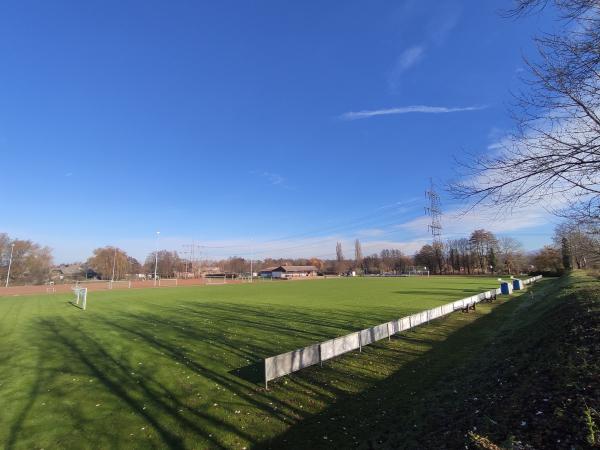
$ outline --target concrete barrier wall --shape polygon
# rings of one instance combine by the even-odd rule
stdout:
[[[267,387],[269,381],[291,373],[306,367],[314,365],[351,351],[359,349],[374,342],[387,338],[394,334],[400,333],[430,321],[447,315],[457,310],[461,310],[497,295],[501,294],[501,290],[498,288],[465,298],[434,308],[388,322],[363,330],[289,352],[264,359],[265,386]],[[543,277],[540,275],[523,281],[525,285],[534,283]]]

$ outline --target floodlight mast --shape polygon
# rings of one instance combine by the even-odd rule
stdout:
[[[253,283],[253,249],[251,249],[250,260],[250,283]]]
[[[158,255],[159,239],[160,231],[157,231],[156,234],[156,245],[155,260],[154,279],[154,287],[156,287],[157,283],[157,273]]]
[[[111,282],[114,282],[115,274],[116,259],[117,253],[117,249],[115,246],[113,260],[112,273]]]
[[[5,287],[8,287],[9,285],[9,280],[12,262],[14,249],[15,245],[13,242],[11,245],[11,251],[10,255],[8,268],[6,282]]]
[[[187,267],[187,263],[189,260],[190,270],[192,273],[192,277],[196,277],[195,276],[194,262],[196,261],[195,251],[198,250],[198,255],[201,253],[200,250],[203,247],[200,245],[195,243],[193,239],[191,244],[183,244],[182,247],[190,250],[183,252],[187,255],[190,255],[188,260],[186,260],[186,273],[188,272]]]

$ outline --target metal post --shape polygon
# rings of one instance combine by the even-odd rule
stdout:
[[[195,245],[195,240],[192,240],[192,242],[190,250],[190,264],[192,273],[192,277],[195,277],[194,266],[194,260],[195,256],[194,252],[196,244]]]
[[[11,251],[10,256],[8,269],[5,287],[8,287],[9,285],[9,279],[11,268],[13,256],[14,248],[15,244],[13,242],[11,245]]]
[[[265,358],[264,363],[264,375],[265,385],[265,389],[268,390],[267,370],[266,360]]]
[[[158,255],[159,239],[160,231],[157,231],[156,234],[156,244],[155,261],[154,280],[154,287],[156,287],[157,283],[157,273]]]
[[[114,282],[115,273],[116,259],[117,254],[117,250],[116,246],[114,252],[113,261],[112,272],[111,283]],[[112,289],[112,284],[111,287]]]

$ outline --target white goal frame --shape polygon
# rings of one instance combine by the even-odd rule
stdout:
[[[79,287],[77,286],[72,288],[73,293],[77,296],[76,297],[71,303],[76,306],[83,310],[86,310],[87,304],[87,293],[88,289],[84,287]]]
[[[430,276],[430,272],[428,268],[427,267],[419,266],[410,266],[407,268],[406,275],[409,276]]]
[[[228,276],[225,275],[221,276],[217,276],[205,277],[205,284],[208,285],[223,285],[227,284],[227,277]]]
[[[47,294],[54,293],[56,292],[55,285],[56,284],[52,281],[46,284],[46,292]]]
[[[109,281],[108,284],[108,289],[121,288],[131,288],[131,281],[125,280],[117,280],[113,281]]]
[[[161,287],[177,287],[178,285],[178,279],[176,278],[168,278],[162,279],[164,278],[159,278],[158,281],[158,286]]]

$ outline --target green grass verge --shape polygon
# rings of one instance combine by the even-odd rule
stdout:
[[[390,320],[495,287],[498,281],[489,278],[435,277],[390,279],[342,279],[295,282],[278,282],[241,285],[90,292],[87,312],[69,305],[69,294],[0,298],[0,447],[7,449],[62,448],[72,449],[141,448],[243,448],[266,442],[326,409],[338,400],[367,390],[426,353],[454,329],[475,319],[476,315],[458,315],[425,330],[425,339],[418,338],[419,334],[369,347],[362,354],[352,353],[321,368],[315,367],[274,382],[269,392],[261,388],[262,358]],[[413,377],[424,377],[414,365]]]

